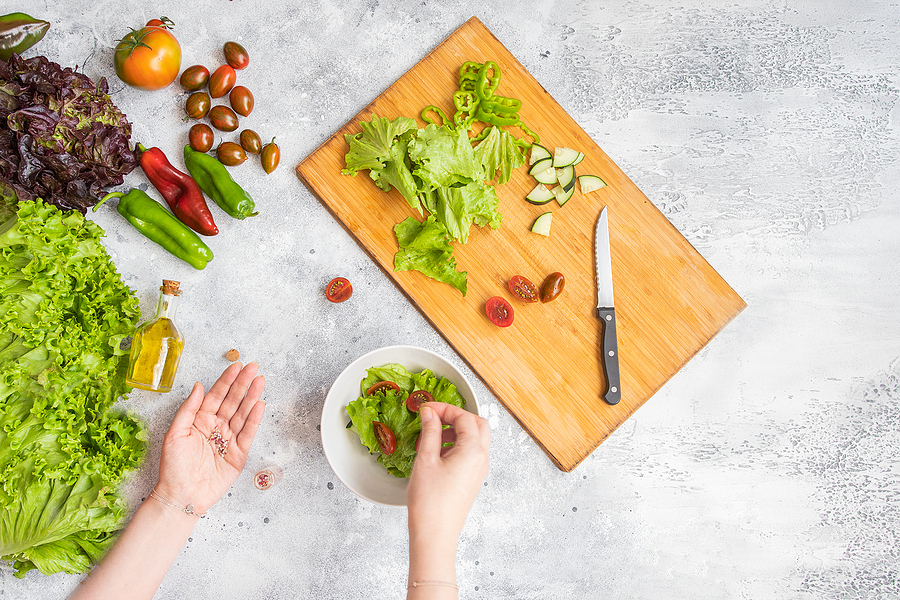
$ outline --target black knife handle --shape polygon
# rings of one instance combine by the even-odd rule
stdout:
[[[615,405],[620,401],[621,397],[616,327],[615,308],[598,308],[598,316],[603,323],[603,328],[601,348],[603,368],[607,383],[607,388],[602,395],[604,401],[611,405]]]

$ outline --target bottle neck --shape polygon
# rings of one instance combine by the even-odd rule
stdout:
[[[170,320],[174,320],[175,315],[178,303],[178,296],[161,293],[158,306],[157,313],[157,318],[167,318]]]

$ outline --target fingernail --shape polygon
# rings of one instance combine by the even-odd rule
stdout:
[[[420,408],[420,414],[422,422],[426,423],[433,419],[434,415],[433,410],[428,407],[424,406]]]

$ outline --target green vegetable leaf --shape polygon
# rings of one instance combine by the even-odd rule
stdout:
[[[432,394],[434,401],[449,403],[463,408],[466,401],[447,378],[435,376],[428,368],[419,373],[411,373],[402,365],[392,363],[370,368],[360,385],[361,393],[359,398],[349,403],[346,409],[352,420],[354,429],[371,454],[378,454],[377,460],[392,474],[398,477],[410,477],[416,454],[415,445],[421,429],[421,420],[418,414],[407,410],[406,399],[415,390],[425,390]],[[390,427],[397,440],[396,450],[390,455],[381,454],[373,428],[373,421],[378,421]],[[379,381],[392,381],[400,387],[400,392],[389,391],[376,393],[367,397],[366,390]]]
[[[346,133],[345,138],[349,145],[349,150],[345,157],[346,168],[342,170],[342,174],[354,176],[358,171],[368,169],[372,179],[383,191],[390,191],[392,186],[399,190],[413,208],[421,211],[417,196],[418,190],[412,172],[407,165],[407,145],[417,129],[415,121],[409,118],[401,117],[391,120],[373,115],[372,120],[359,122],[363,132],[352,135]]]
[[[450,284],[465,296],[467,285],[466,272],[457,271],[456,261],[452,254],[452,248],[449,241],[447,227],[430,215],[421,223],[411,216],[394,226],[394,231],[400,247],[394,259],[394,271],[416,270],[435,280]]]
[[[515,138],[507,132],[495,126],[490,129],[489,133],[475,148],[474,153],[484,168],[485,179],[492,180],[499,169],[498,183],[503,184],[509,181],[512,171],[525,163],[525,154],[516,143]]]
[[[104,231],[75,211],[63,212],[40,201],[19,202],[17,214],[0,226],[0,458],[0,558],[14,562],[19,577],[34,567],[46,574],[85,572],[107,550],[128,509],[115,491],[127,471],[138,466],[146,448],[147,432],[137,419],[114,409],[115,401],[129,390],[123,378],[128,359],[119,343],[133,331],[139,317],[137,297],[122,282],[100,241]]]
[[[499,199],[493,187],[482,182],[473,182],[461,187],[438,188],[423,196],[426,209],[434,215],[438,221],[445,225],[451,237],[462,243],[466,243],[472,223],[481,226],[490,225],[493,230],[499,228],[503,217],[498,211]]]
[[[484,172],[480,162],[476,157],[465,129],[454,130],[445,125],[440,127],[431,124],[424,129],[418,131],[418,135],[410,141],[408,149],[410,158],[416,166],[413,172],[415,176],[422,180],[426,189],[442,188],[457,185],[463,185],[476,181],[484,181]]]

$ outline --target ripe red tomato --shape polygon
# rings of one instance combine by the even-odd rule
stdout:
[[[379,392],[384,393],[390,390],[390,391],[399,392],[400,390],[399,386],[395,383],[390,381],[381,381],[374,384],[366,391],[366,395],[369,396]]]
[[[120,40],[115,50],[114,61],[116,73],[123,82],[138,89],[147,90],[156,90],[164,88],[171,84],[178,76],[181,64],[181,47],[174,35],[164,26],[147,26],[127,34]]]
[[[526,278],[516,275],[509,280],[508,284],[508,288],[513,295],[524,302],[533,303],[539,301],[539,291],[536,285]]]
[[[373,427],[375,436],[378,441],[382,453],[388,455],[392,454],[396,449],[397,444],[395,435],[391,429],[383,423],[377,421],[373,421]]]
[[[347,278],[338,277],[331,280],[326,287],[326,296],[329,301],[336,303],[344,302],[352,295],[352,286]]]
[[[486,313],[491,322],[499,327],[508,327],[513,323],[514,317],[514,313],[513,308],[509,302],[502,298],[496,296],[488,299],[485,306]]]
[[[408,409],[413,412],[418,412],[424,403],[433,401],[433,396],[428,392],[424,390],[416,390],[407,397],[406,404]]]
[[[211,74],[208,83],[209,91],[212,98],[218,98],[224,96],[229,93],[234,86],[236,81],[236,74],[233,68],[228,65],[222,65]]]

